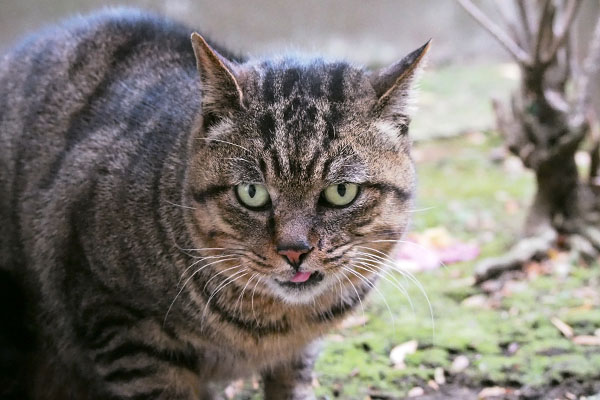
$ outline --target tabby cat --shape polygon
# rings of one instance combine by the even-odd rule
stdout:
[[[116,9],[72,20],[34,35],[3,57],[0,64],[0,267],[3,285],[12,290],[0,308],[4,325],[1,341],[2,396],[24,399],[211,399],[217,386],[238,377],[261,373],[266,399],[312,399],[311,373],[319,337],[340,322],[370,290],[394,245],[406,230],[415,179],[407,134],[410,91],[428,43],[390,67],[373,73],[347,63],[292,56],[267,59],[240,59],[210,44],[184,26],[133,10]]]

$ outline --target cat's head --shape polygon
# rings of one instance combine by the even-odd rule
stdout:
[[[201,78],[203,129],[193,140],[187,183],[187,192],[194,208],[194,235],[200,248],[223,249],[212,254],[231,255],[232,262],[215,264],[236,285],[247,285],[250,278],[257,282],[260,290],[292,303],[306,303],[318,296],[361,281],[358,275],[371,279],[407,228],[415,181],[408,132],[411,87],[428,47],[428,43],[388,68],[373,73],[344,62],[327,62],[320,59],[285,58],[234,63],[219,54],[195,33],[192,40]]]

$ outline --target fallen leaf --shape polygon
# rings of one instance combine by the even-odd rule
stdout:
[[[470,364],[469,360],[466,356],[462,355],[458,355],[454,360],[450,368],[450,371],[455,374],[459,373],[465,370]]]
[[[512,342],[508,345],[507,350],[507,351],[509,355],[513,355],[518,351],[520,347],[518,343],[514,342]]]
[[[478,257],[480,252],[479,248],[477,245],[466,243],[456,243],[439,250],[439,256],[442,261],[447,264],[466,261],[470,261]]]
[[[600,336],[584,335],[579,335],[581,336],[576,336],[572,338],[573,343],[578,344],[576,345],[591,346],[600,346]]]
[[[482,294],[478,294],[465,298],[461,303],[461,305],[469,308],[490,309],[489,299],[486,295]]]
[[[435,382],[435,380],[429,380],[427,384],[428,384],[429,387],[436,391],[440,390],[439,389],[439,387],[438,383]]]
[[[572,338],[574,334],[574,332],[572,328],[567,324],[558,318],[553,316],[550,320],[553,325],[567,338]]]
[[[424,395],[424,389],[420,387],[414,387],[408,391],[408,397],[416,397]]]
[[[479,399],[485,399],[491,397],[501,396],[507,394],[508,392],[509,391],[505,388],[499,387],[495,386],[497,387],[490,387],[482,389],[479,393],[478,396]]]
[[[478,245],[470,243],[464,243],[457,240],[443,227],[434,227],[426,230],[420,233],[414,233],[408,237],[400,247],[394,256],[399,267],[412,272],[436,269],[445,264],[449,264],[464,261],[471,261],[479,255],[480,250]]]
[[[418,340],[412,340],[396,346],[391,350],[390,354],[390,358],[396,369],[402,369],[406,367],[404,360],[407,355],[415,353],[418,347]]]
[[[444,370],[442,367],[436,367],[434,371],[434,378],[435,382],[439,385],[444,385],[446,382]]]

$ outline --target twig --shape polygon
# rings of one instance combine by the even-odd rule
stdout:
[[[530,62],[530,58],[526,51],[522,48],[507,34],[496,24],[489,18],[470,0],[457,0],[458,2],[463,8],[468,13],[485,29],[489,32],[500,42],[516,61],[522,64],[527,64]]]
[[[538,22],[537,30],[537,34],[534,51],[534,63],[538,63],[541,59],[541,51],[545,36],[548,30],[552,33],[553,6],[551,0],[545,0],[542,8],[542,12]],[[550,23],[547,21],[550,20]]]
[[[570,0],[567,5],[565,13],[566,13],[560,26],[557,30],[557,32],[550,47],[550,49],[543,59],[543,63],[549,63],[553,59],[560,47],[564,44],[574,20],[581,2],[580,0]]]
[[[516,5],[523,28],[525,35],[528,48],[531,48],[532,44],[531,23],[529,19],[529,14],[527,8],[527,1],[523,0],[515,0]]]
[[[503,1],[494,1],[492,3],[497,12],[503,25],[508,28],[507,35],[511,37],[521,48],[525,49],[529,47],[528,38],[526,34],[521,32],[519,28],[514,21],[510,18],[508,16],[511,12],[506,10],[508,3]]]
[[[596,24],[587,55],[584,61],[579,83],[579,95],[577,107],[580,113],[585,114],[585,110],[590,101],[590,90],[592,78],[598,71],[600,60],[600,17],[596,23]]]

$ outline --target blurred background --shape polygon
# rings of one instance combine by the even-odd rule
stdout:
[[[507,52],[456,3],[448,0],[307,0],[301,1],[267,0],[242,1],[226,0],[138,0],[125,2],[92,0],[62,1],[0,0],[0,53],[8,50],[23,35],[74,14],[84,14],[105,6],[125,5],[143,8],[182,21],[236,52],[259,56],[297,50],[350,60],[375,68],[394,62],[432,37],[429,66],[420,83],[419,107],[411,127],[420,185],[409,242],[396,256],[396,267],[415,275],[395,273],[380,283],[381,293],[373,293],[365,307],[344,323],[340,330],[328,336],[312,382],[320,399],[398,399],[408,397],[427,399],[600,399],[600,270],[597,258],[583,262],[566,249],[555,248],[538,260],[530,260],[519,270],[476,285],[473,276],[476,263],[485,257],[502,255],[518,238],[536,186],[534,174],[506,150],[501,136],[496,130],[491,98],[506,102],[519,83],[520,71]],[[576,59],[583,59],[599,14],[600,1],[582,0],[573,31],[578,38]],[[258,380],[234,382],[224,390],[229,399],[259,399]],[[494,21],[499,21],[497,4],[492,0],[476,2]],[[589,169],[590,157],[583,150],[576,155],[579,170]],[[600,91],[600,79],[595,75],[591,96],[597,101]],[[508,18],[515,17],[516,8],[508,8]],[[406,288],[409,301],[400,288]]]

